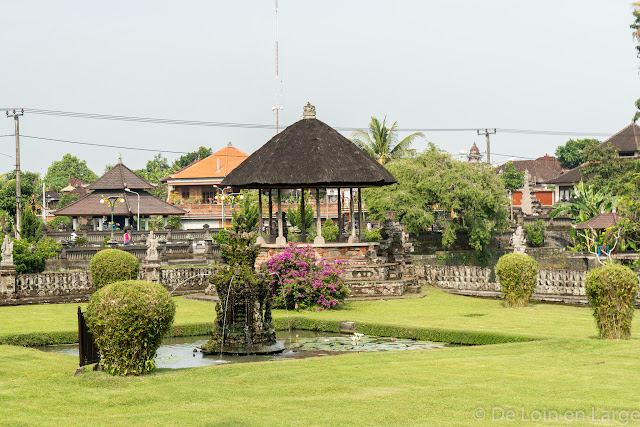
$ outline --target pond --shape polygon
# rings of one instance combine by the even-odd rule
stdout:
[[[260,361],[276,361],[333,355],[350,352],[396,351],[434,349],[454,346],[445,343],[383,337],[344,335],[335,333],[300,330],[284,331],[277,331],[277,339],[285,344],[285,350],[281,353],[269,355],[250,355],[246,356],[216,355],[205,355],[199,351],[199,347],[209,341],[209,336],[175,337],[164,339],[162,344],[158,350],[155,362],[157,368],[167,368],[174,369],[216,365],[228,363],[242,363]],[[66,354],[78,358],[78,344],[37,347],[42,351]]]

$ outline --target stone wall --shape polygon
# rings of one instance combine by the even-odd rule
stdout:
[[[15,283],[10,292],[3,288],[0,297],[0,305],[15,305],[45,303],[54,303],[86,301],[95,290],[91,280],[91,275],[89,271],[71,271],[67,272],[15,275]],[[150,268],[142,268],[137,279],[158,281],[169,291],[174,295],[181,295],[204,291],[208,284],[208,277],[216,272],[217,267],[161,269],[157,266]]]

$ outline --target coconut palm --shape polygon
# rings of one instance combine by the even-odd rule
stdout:
[[[419,138],[425,138],[421,132],[417,132],[410,135],[398,142],[398,137],[396,128],[397,122],[394,122],[390,128],[386,128],[386,116],[381,124],[376,117],[371,117],[368,132],[363,130],[356,130],[352,135],[351,141],[366,153],[372,157],[378,162],[383,165],[390,160],[406,156],[409,152],[412,142]]]

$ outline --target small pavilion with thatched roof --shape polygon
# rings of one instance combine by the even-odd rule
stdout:
[[[334,129],[316,118],[315,107],[308,102],[303,111],[303,119],[293,124],[277,134],[227,175],[220,185],[248,189],[269,190],[269,223],[271,223],[271,190],[276,190],[278,210],[277,214],[278,232],[275,245],[280,246],[287,244],[283,232],[283,220],[281,198],[281,189],[315,189],[316,198],[317,230],[314,245],[321,245],[325,244],[321,231],[321,213],[320,190],[330,188],[346,188],[350,190],[351,234],[347,243],[359,243],[354,218],[354,200],[353,193],[356,188],[358,204],[361,208],[360,188],[390,185],[398,181],[381,165]],[[262,194],[259,190],[259,212],[260,235],[257,242],[262,245],[267,244],[262,233]],[[305,226],[303,220],[300,241],[305,242]],[[362,216],[358,215],[359,226],[362,231]],[[304,212],[304,197],[302,193],[300,202]]]
[[[66,216],[72,218],[74,230],[77,228],[79,218],[83,217],[88,219],[89,225],[93,230],[103,231],[104,217],[109,219],[113,212],[115,223],[120,223],[121,227],[128,226],[140,217],[140,223],[144,222],[144,229],[149,230],[148,220],[151,215],[165,216],[165,226],[167,215],[185,215],[185,211],[162,200],[147,192],[147,190],[155,188],[155,186],[137,175],[122,163],[122,159],[120,157],[116,165],[93,183],[86,187],[91,192],[73,203],[53,212],[53,216]],[[107,198],[115,201],[112,212],[110,203],[103,203]],[[139,231],[143,224],[136,224]]]

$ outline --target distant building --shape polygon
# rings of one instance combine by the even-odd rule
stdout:
[[[634,123],[627,126],[603,142],[600,147],[605,147],[610,144],[617,150],[618,154],[621,158],[628,158],[632,159],[640,157],[640,126]],[[588,181],[583,176],[583,170],[586,164],[584,164],[569,170],[563,171],[554,177],[544,182],[549,185],[555,185],[555,195],[556,201],[567,201],[570,197],[570,192],[581,180]]]
[[[195,161],[189,165],[169,176],[162,179],[168,186],[168,201],[177,204],[213,204],[215,195],[218,191],[218,186],[224,177],[247,158],[248,154],[234,147],[229,143],[226,147],[203,159]]]
[[[61,189],[60,193],[65,194],[77,194],[84,195],[88,193],[87,188],[90,184],[82,180],[71,175],[69,178],[69,185],[62,189]]]
[[[184,207],[188,212],[182,219],[183,228],[188,229],[200,228],[205,224],[215,229],[231,225],[231,207],[227,202],[223,205],[216,200],[215,195],[223,190],[219,184],[227,175],[247,158],[248,154],[234,147],[230,142],[227,146],[205,158],[195,161],[184,168],[161,180],[168,185],[168,202]],[[233,193],[235,189],[225,189],[225,193]]]
[[[551,206],[558,200],[554,193],[554,190],[547,187],[547,181],[555,177],[564,170],[556,157],[546,155],[533,160],[521,160],[508,162],[498,167],[498,173],[503,173],[507,163],[512,163],[518,172],[528,172],[530,177],[529,186],[532,198],[538,202],[540,206]],[[521,206],[523,197],[523,188],[512,192],[512,201],[514,206]]]
[[[481,162],[482,156],[475,142],[474,141],[473,145],[469,151],[469,153],[467,157],[469,163],[477,163]]]

